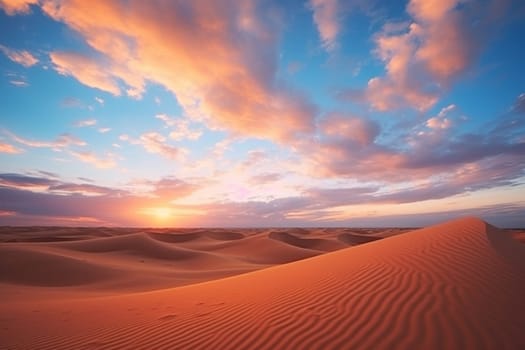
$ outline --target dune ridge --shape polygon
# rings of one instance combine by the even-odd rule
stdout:
[[[5,349],[261,349],[525,349],[525,297],[525,247],[509,234],[475,218],[464,218],[431,227],[273,267],[212,281],[155,291],[89,298],[58,300],[18,300],[1,306],[0,338]]]

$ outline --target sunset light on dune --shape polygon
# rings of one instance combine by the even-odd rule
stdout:
[[[383,226],[395,219],[400,224],[429,224],[459,215],[476,215],[505,226],[525,226],[525,88],[523,84],[525,53],[519,40],[525,35],[525,9],[522,1],[346,1],[338,0],[256,1],[159,1],[1,0],[0,5],[0,97],[0,213],[0,225],[46,224],[128,226]]]

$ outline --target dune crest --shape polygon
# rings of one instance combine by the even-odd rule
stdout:
[[[457,349],[525,349],[525,297],[525,247],[507,233],[475,218],[464,218],[350,248],[219,280],[158,291],[95,298],[15,302],[1,305],[0,334],[3,347],[10,349],[65,349],[80,348],[127,349]]]

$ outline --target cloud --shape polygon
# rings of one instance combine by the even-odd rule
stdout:
[[[438,117],[435,117],[428,119],[426,123],[427,127],[431,128],[432,129],[446,129],[450,128],[452,124],[450,120],[448,118],[444,118],[440,119]]]
[[[8,131],[4,130],[4,133],[11,137],[15,141],[28,147],[41,148],[48,148],[59,152],[66,151],[75,158],[83,162],[91,164],[98,168],[104,169],[116,167],[116,161],[114,155],[110,154],[107,157],[103,158],[97,156],[91,152],[87,151],[80,151],[71,149],[72,146],[78,146],[82,147],[88,144],[84,141],[79,139],[72,135],[66,133],[61,135],[55,141],[39,141],[27,139],[14,134]],[[90,125],[89,123],[85,125]]]
[[[259,174],[251,177],[250,182],[256,185],[260,185],[272,183],[276,182],[283,178],[283,174],[279,173],[262,173],[264,174]]]
[[[11,49],[3,45],[0,45],[0,50],[11,60],[25,67],[30,67],[34,65],[40,61],[29,52],[25,50],[17,50]]]
[[[282,21],[271,8],[263,8],[252,1],[209,1],[199,0],[189,2],[135,1],[125,2],[92,1],[88,4],[81,1],[59,2],[47,2],[43,4],[43,11],[56,20],[65,22],[68,26],[79,33],[96,53],[97,60],[76,54],[52,53],[51,57],[58,71],[73,76],[86,85],[104,90],[116,95],[120,94],[119,81],[128,86],[128,90],[143,92],[146,80],[163,85],[174,94],[188,116],[206,122],[209,127],[228,130],[234,134],[271,139],[282,143],[292,142],[313,131],[316,108],[307,97],[281,81],[277,74],[279,35]],[[86,13],[96,17],[97,21],[87,20]]]
[[[380,128],[378,124],[370,120],[337,113],[331,113],[319,122],[319,127],[320,131],[325,138],[330,139],[329,143],[333,141],[357,144],[363,146],[370,145],[380,133]]]
[[[70,154],[81,161],[87,163],[94,165],[96,168],[105,169],[112,168],[116,166],[116,162],[113,156],[111,155],[102,159],[91,152],[83,151],[70,151]]]
[[[196,140],[200,138],[203,133],[201,130],[191,129],[189,120],[180,118],[176,119],[170,117],[165,114],[159,114],[154,117],[161,120],[165,123],[165,126],[171,128],[172,130],[169,135],[173,139],[177,141],[184,140]]]
[[[447,129],[451,127],[453,123],[451,122],[453,121],[446,116],[452,111],[456,109],[456,106],[453,104],[449,105],[449,106],[442,108],[438,115],[427,120],[426,125],[428,128],[433,129]]]
[[[411,181],[421,181],[431,178],[449,178],[450,174],[454,174],[465,164],[475,167],[485,167],[487,162],[494,163],[496,158],[505,159],[505,163],[500,165],[504,171],[501,178],[514,179],[525,170],[525,164],[520,158],[520,154],[525,151],[525,140],[523,136],[525,125],[516,107],[517,101],[508,112],[495,118],[496,122],[491,122],[482,126],[478,132],[468,131],[459,126],[465,121],[460,109],[454,103],[443,107],[436,115],[416,121],[415,127],[404,125],[403,129],[387,127],[382,131],[375,122],[365,118],[335,112],[325,115],[318,123],[318,137],[315,142],[305,143],[298,149],[303,164],[297,169],[306,176],[313,178],[351,179],[357,181],[376,181],[386,186]]]
[[[48,187],[56,184],[58,182],[56,180],[45,177],[39,177],[13,173],[2,173],[0,176],[0,186],[4,186],[18,188],[48,188]]]
[[[184,153],[184,149],[174,147],[167,144],[167,139],[162,135],[156,132],[149,132],[141,135],[138,140],[133,140],[130,142],[142,145],[147,152],[160,155],[166,158],[170,159],[175,160],[181,157]]]
[[[81,100],[75,97],[67,97],[63,99],[62,100],[60,104],[62,107],[73,108],[80,108],[84,106]]]
[[[4,10],[7,15],[14,15],[18,13],[25,14],[31,12],[30,5],[37,4],[39,0],[0,0],[0,8]]]
[[[97,120],[95,119],[88,119],[84,120],[81,120],[76,122],[75,125],[77,127],[86,127],[93,126],[97,124]]]
[[[189,183],[171,178],[166,178],[151,183],[154,196],[137,195],[125,190],[82,183],[72,183],[53,178],[32,176],[21,174],[0,174],[0,210],[6,217],[0,218],[0,224],[26,224],[31,223],[40,224],[44,222],[49,224],[74,225],[82,224],[95,225],[118,225],[122,226],[137,225],[143,226],[149,222],[151,218],[139,216],[142,210],[149,207],[170,207],[169,201],[180,196],[184,196],[191,192],[193,188]]]
[[[184,197],[195,191],[197,188],[197,186],[176,178],[172,177],[165,177],[154,183],[153,184],[155,189],[154,192],[157,195],[162,198],[172,199]]]
[[[42,148],[50,148],[56,151],[60,151],[71,146],[85,146],[86,142],[77,138],[72,135],[67,133],[59,135],[57,139],[53,141],[40,141],[27,139],[19,136],[11,132],[4,130],[5,135],[6,134],[18,143],[22,144],[29,147]]]
[[[340,8],[337,0],[310,0],[309,4],[313,12],[313,18],[320,36],[323,47],[328,51],[332,51],[336,48],[337,44],[336,40],[340,30],[340,24],[338,18]]]
[[[0,153],[17,154],[22,153],[23,151],[23,150],[8,143],[5,143],[0,141]]]
[[[99,128],[98,131],[101,133],[106,133],[112,130],[111,128],[105,127],[101,127],[103,128]]]
[[[515,103],[513,107],[512,106],[512,110],[516,111],[516,112],[525,114],[525,93],[521,93],[517,98]]]
[[[411,18],[411,22],[399,23],[387,23],[375,38],[377,56],[385,65],[385,75],[370,79],[365,92],[366,99],[374,109],[381,111],[410,107],[420,111],[426,111],[436,103],[443,92],[447,90],[456,77],[468,69],[478,55],[488,35],[483,34],[487,27],[494,24],[495,17],[489,14],[491,10],[490,2],[466,2],[459,0],[440,1],[436,0],[411,0],[407,6],[407,11]]]
[[[116,80],[112,77],[111,73],[105,71],[102,64],[97,62],[93,59],[91,57],[75,53],[57,52],[50,53],[50,58],[54,66],[54,68],[59,74],[67,76],[72,76],[85,85],[105,91],[117,96],[121,93]]]
[[[28,87],[29,85],[29,83],[27,81],[23,80],[10,80],[9,83],[17,87]]]
[[[110,188],[106,187],[89,184],[62,183],[61,183],[49,186],[48,190],[53,193],[70,194],[68,195],[77,194],[81,194],[85,196],[116,195],[126,195],[127,192],[120,190]]]

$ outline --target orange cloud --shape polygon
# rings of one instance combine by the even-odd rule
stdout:
[[[424,63],[429,72],[432,76],[440,81],[445,81],[464,70],[472,60],[475,50],[474,45],[476,38],[467,29],[469,24],[464,24],[468,20],[456,6],[462,1],[458,0],[448,0],[444,1],[436,0],[427,1],[417,0],[412,0],[408,6],[408,10],[421,25],[421,33],[415,33],[424,39],[421,45],[416,52],[416,58]]]
[[[29,13],[30,11],[30,5],[39,3],[38,2],[38,0],[0,0],[0,8],[4,10],[8,15],[14,15],[18,13]]]
[[[271,10],[262,14],[253,1],[205,1],[177,2],[131,1],[124,3],[119,2],[74,0],[66,2],[45,2],[42,9],[54,19],[62,21],[82,35],[90,46],[105,59],[104,63],[73,54],[54,53],[50,56],[60,72],[73,76],[84,84],[117,94],[121,92],[116,81],[120,81],[127,85],[128,94],[135,96],[144,90],[145,81],[150,81],[163,85],[174,93],[187,115],[195,119],[204,121],[212,128],[227,129],[236,134],[273,139],[280,142],[290,142],[304,133],[312,132],[316,110],[306,97],[281,83],[277,78],[277,43],[280,21]]]
[[[377,55],[385,64],[386,76],[370,78],[366,92],[366,98],[375,109],[383,111],[407,106],[425,112],[436,103],[442,91],[448,87],[454,78],[467,69],[480,49],[479,29],[487,23],[477,25],[478,36],[474,35],[472,26],[475,19],[473,15],[482,11],[488,11],[488,7],[478,3],[465,4],[458,0],[411,0],[406,9],[413,19],[413,23],[403,24],[387,24],[381,33],[376,36]]]
[[[116,81],[112,76],[110,72],[107,72],[103,65],[97,62],[93,59],[87,56],[73,53],[57,52],[52,52],[50,57],[55,69],[59,74],[72,76],[85,85],[105,91],[116,95],[120,95],[120,89]]]
[[[457,0],[411,0],[408,6],[408,11],[416,17],[421,20],[428,21],[439,21],[460,2]]]
[[[11,60],[26,67],[30,67],[34,65],[40,61],[29,52],[25,50],[14,50],[0,44],[0,50]]]
[[[23,151],[23,150],[12,145],[7,143],[1,142],[0,143],[0,153],[17,154],[24,152]]]

